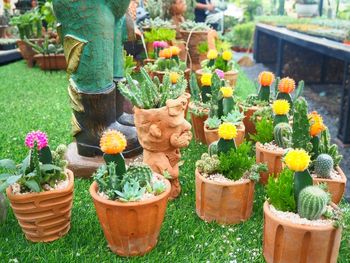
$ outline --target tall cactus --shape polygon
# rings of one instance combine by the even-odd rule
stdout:
[[[276,144],[280,147],[285,149],[291,147],[292,145],[292,140],[291,142],[292,136],[292,127],[287,123],[282,122],[282,123],[277,124],[274,129],[274,140]]]
[[[311,137],[309,132],[310,128],[310,125],[308,117],[308,105],[306,101],[302,96],[295,101],[294,106],[293,130],[292,140],[293,146],[293,148],[297,149],[305,149],[309,153],[312,149],[312,144],[310,143]]]
[[[299,195],[298,204],[298,213],[300,217],[309,219],[310,220],[316,220],[320,218],[325,211],[326,207],[330,200],[328,194],[318,186],[308,186],[301,191]]]

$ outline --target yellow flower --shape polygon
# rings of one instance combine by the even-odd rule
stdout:
[[[227,50],[222,53],[222,58],[226,61],[230,61],[232,59],[232,55],[233,56],[231,51]]]
[[[212,74],[210,73],[203,73],[201,77],[201,82],[202,86],[211,86],[212,84],[211,77],[212,79]]]
[[[231,87],[221,87],[220,90],[223,95],[224,98],[229,98],[233,96],[233,88]]]
[[[103,152],[107,154],[117,154],[123,152],[127,145],[127,142],[125,137],[122,133],[115,130],[108,130],[103,133],[103,134],[100,141],[100,147],[102,151]]]
[[[210,49],[207,54],[207,58],[210,60],[216,59],[218,55],[218,54],[217,50],[213,49]]]
[[[176,84],[178,80],[179,76],[180,75],[176,72],[170,72],[170,75],[169,76],[172,84]]]
[[[326,129],[326,127],[323,122],[323,119],[315,110],[308,115],[309,119],[310,127],[310,135],[314,137],[315,136],[319,135],[320,133]]]
[[[288,114],[290,109],[290,105],[288,101],[286,100],[277,100],[272,104],[272,108],[275,115],[286,115]]]
[[[219,137],[225,140],[230,140],[234,139],[237,135],[237,129],[234,124],[230,123],[224,123],[220,125],[218,129],[218,133]]]
[[[284,160],[285,163],[289,169],[294,171],[299,172],[303,171],[307,169],[310,163],[310,157],[308,153],[305,150],[301,149],[293,149],[288,152],[285,157]]]
[[[179,47],[175,46],[170,46],[169,48],[171,52],[172,56],[178,56],[181,51],[181,49]]]

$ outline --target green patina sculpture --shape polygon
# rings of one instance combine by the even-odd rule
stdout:
[[[125,13],[129,5],[130,0],[116,0],[112,1],[104,0],[53,0],[53,8],[59,23],[58,30],[60,37],[63,42],[67,66],[67,71],[70,76],[70,83],[68,89],[73,111],[72,123],[74,135],[76,139],[79,154],[85,156],[93,156],[102,154],[99,148],[99,140],[104,130],[109,128],[117,129],[126,135],[128,142],[127,153],[139,148],[135,128],[121,124],[116,121],[122,113],[123,103],[118,95],[115,82],[119,81],[124,77],[123,50],[123,43],[126,30],[127,21],[125,17]]]

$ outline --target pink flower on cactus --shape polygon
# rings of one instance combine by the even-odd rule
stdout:
[[[225,75],[224,71],[220,70],[221,69],[216,69],[215,72],[218,76],[220,79],[224,79],[224,75]]]
[[[25,139],[25,143],[28,148],[33,148],[34,146],[35,140],[37,143],[39,151],[40,150],[48,145],[48,141],[46,133],[42,132],[38,130],[39,131],[33,131],[27,134],[26,138]]]
[[[164,41],[159,41],[159,48],[164,48],[168,47],[168,43]]]
[[[154,41],[153,44],[153,48],[159,48],[160,46],[160,41]]]

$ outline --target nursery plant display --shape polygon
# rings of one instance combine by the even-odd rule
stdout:
[[[151,30],[147,32],[144,32],[144,37],[147,44],[147,51],[149,54],[153,52],[154,52],[154,42],[159,41],[165,42],[169,45],[171,45],[173,40],[175,40],[176,36],[176,31],[175,29],[163,28],[151,28]]]
[[[312,186],[312,180],[308,168],[311,162],[311,157],[305,150],[297,149],[291,149],[286,155],[284,160],[287,168],[285,168],[277,178],[270,177],[266,188],[268,199],[264,205],[264,234],[263,251],[264,257],[267,262],[299,262],[303,260],[306,262],[337,262],[341,238],[342,226],[340,222],[341,212],[337,206],[331,202],[328,194],[320,186]],[[322,240],[325,242],[318,242]]]
[[[66,169],[67,162],[63,159],[66,149],[64,145],[59,145],[55,151],[51,151],[48,145],[47,135],[40,131],[34,131],[27,134],[25,141],[26,146],[29,148],[29,154],[20,164],[16,165],[15,162],[9,159],[4,159],[0,161],[0,167],[8,172],[0,174],[0,192],[5,190],[11,206],[20,225],[27,239],[33,242],[49,242],[60,238],[66,234],[70,228],[71,211],[73,203],[74,175],[71,171]]]
[[[181,188],[179,178],[179,168],[178,164],[181,156],[179,150],[181,148],[187,147],[192,137],[191,126],[184,117],[184,112],[188,103],[187,97],[184,93],[186,88],[186,80],[183,78],[179,79],[176,84],[171,84],[170,77],[168,73],[164,76],[162,84],[156,76],[153,82],[147,72],[142,67],[141,72],[143,80],[138,88],[130,76],[126,76],[130,88],[123,84],[119,86],[120,92],[134,104],[135,123],[140,143],[143,148],[143,162],[149,165],[153,171],[163,175],[164,174],[169,177],[172,187],[170,198],[175,198],[180,194]]]
[[[93,177],[95,181],[90,188],[90,193],[93,199],[97,214],[106,238],[110,249],[115,253],[122,256],[137,256],[145,254],[154,248],[157,243],[160,230],[165,214],[167,203],[171,188],[170,183],[160,175],[153,172],[148,165],[140,163],[133,163],[126,167],[124,158],[121,152],[125,149],[127,142],[123,134],[114,130],[106,130],[101,138],[100,145],[106,163],[99,167]]]

